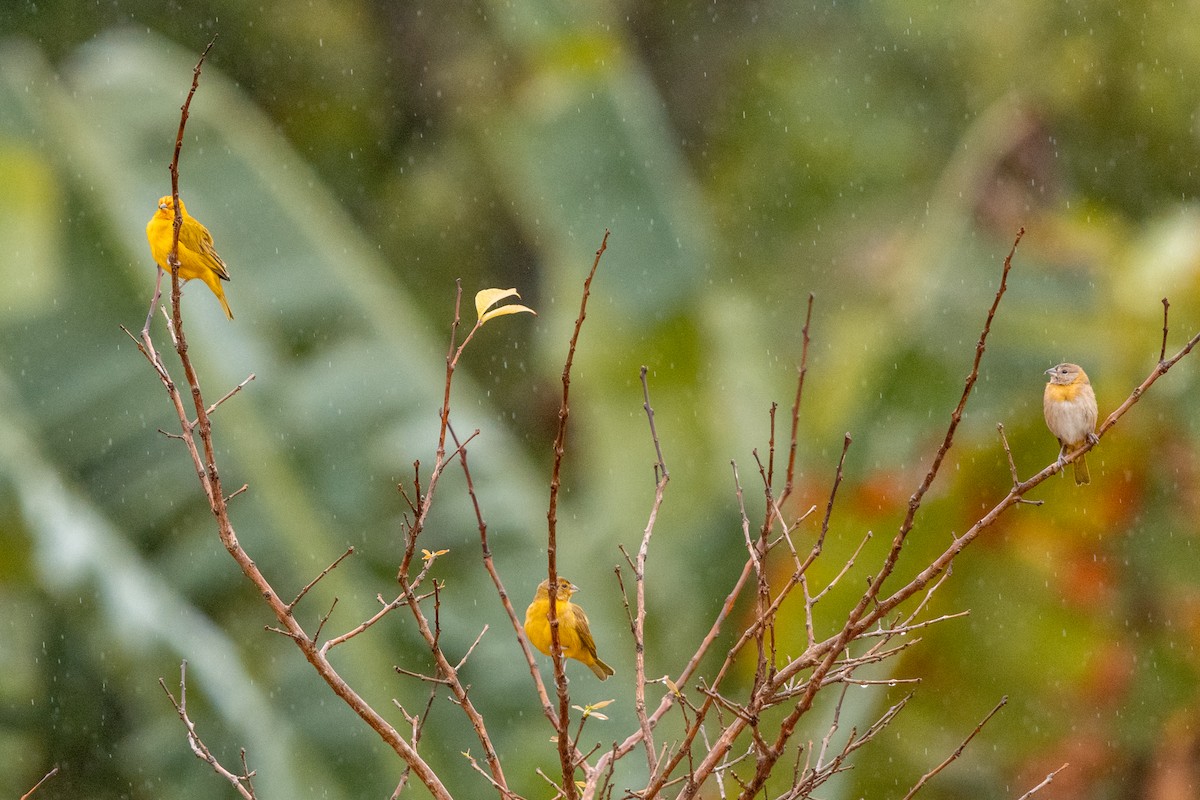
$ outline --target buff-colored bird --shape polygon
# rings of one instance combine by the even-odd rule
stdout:
[[[181,281],[199,278],[206,284],[218,299],[227,317],[232,321],[233,315],[227,302],[220,282],[230,280],[227,266],[215,250],[212,236],[206,227],[193,217],[188,215],[185,204],[180,199],[180,206],[183,222],[180,230],[178,250],[179,269],[178,273]],[[147,225],[146,231],[153,259],[169,276],[171,271],[168,258],[172,243],[174,218],[172,197],[168,195],[159,199],[157,210]]]
[[[570,602],[571,595],[579,589],[568,580],[560,576],[557,583],[556,602],[560,646],[564,656],[577,660],[590,668],[597,678],[604,680],[614,674],[614,670],[598,658],[588,619],[582,608]],[[551,634],[548,616],[550,608],[549,591],[549,579],[539,585],[533,601],[527,609],[524,630],[529,639],[538,650],[547,655],[551,655]]]
[[[1045,371],[1050,377],[1044,392],[1044,414],[1047,425],[1060,443],[1059,464],[1064,464],[1067,454],[1088,442],[1096,442],[1095,428],[1098,417],[1098,408],[1096,398],[1087,375],[1080,366],[1070,363],[1063,363]],[[1076,485],[1089,484],[1090,476],[1084,454],[1074,460],[1074,470]]]

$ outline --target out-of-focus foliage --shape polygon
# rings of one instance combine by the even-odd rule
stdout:
[[[245,746],[264,797],[386,797],[400,777],[398,762],[326,692],[286,640],[262,630],[270,621],[221,547],[180,444],[156,433],[172,419],[161,387],[119,325],[140,328],[155,276],[142,232],[167,179],[178,114],[198,52],[219,33],[194,102],[182,159],[181,193],[230,262],[232,325],[200,285],[184,292],[192,345],[211,399],[254,372],[257,379],[215,414],[225,485],[251,487],[233,506],[240,539],[281,591],[297,590],[351,544],[359,551],[304,601],[311,625],[340,598],[326,630],[347,629],[392,594],[404,504],[394,488],[431,460],[456,277],[463,280],[465,320],[476,289],[514,285],[539,316],[496,319],[472,341],[454,392],[455,429],[482,432],[469,453],[502,574],[520,599],[543,573],[546,483],[565,347],[587,268],[606,228],[611,229],[574,370],[559,566],[583,588],[595,635],[618,674],[602,688],[572,671],[580,703],[617,698],[587,729],[603,744],[630,730],[632,654],[612,566],[640,536],[654,485],[637,370],[646,363],[671,482],[651,550],[648,673],[677,673],[742,564],[731,458],[754,505],[754,449],[766,455],[772,401],[786,431],[807,294],[817,294],[801,427],[799,509],[825,502],[844,431],[855,436],[827,547],[813,577],[831,577],[867,530],[877,533],[861,564],[883,551],[944,430],[1015,230],[1027,229],[956,450],[921,515],[901,572],[938,552],[1007,489],[1009,474],[994,428],[1003,422],[1023,476],[1046,465],[1057,451],[1040,418],[1041,370],[1066,358],[1086,365],[1105,415],[1151,370],[1161,342],[1161,297],[1172,298],[1172,346],[1200,326],[1199,31],[1188,8],[1158,3],[788,3],[314,2],[10,2],[0,18],[0,596],[0,795],[19,796],[56,762],[64,769],[37,797],[218,797],[229,791],[188,752],[181,727],[156,682],[190,660],[192,713],[226,764]],[[1011,703],[922,797],[1016,797],[1068,760],[1046,797],[1168,797],[1163,787],[1190,774],[1200,677],[1195,366],[1181,362],[1092,455],[1092,486],[1055,481],[965,552],[932,612],[972,614],[934,628],[880,679],[922,678],[912,705],[827,796],[896,796],[947,755],[1004,693]],[[448,475],[425,546],[439,550],[446,636],[461,653],[489,625],[469,664],[473,698],[494,723],[516,789],[537,795],[549,733],[480,563],[473,519],[459,476]],[[421,708],[427,691],[390,668],[427,669],[428,656],[401,612],[339,653],[338,664],[377,707]],[[422,749],[461,797],[487,793],[458,753],[475,745],[457,709],[439,698]],[[912,685],[851,688],[841,724],[865,726]],[[824,634],[862,583],[829,596]],[[780,647],[803,646],[800,619]]]

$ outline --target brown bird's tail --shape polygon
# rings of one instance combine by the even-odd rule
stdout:
[[[598,679],[602,681],[607,679],[611,675],[615,674],[613,669],[604,662],[595,657],[592,662],[588,665]]]
[[[1090,476],[1085,455],[1080,455],[1074,462],[1074,474],[1076,485],[1090,484]]]

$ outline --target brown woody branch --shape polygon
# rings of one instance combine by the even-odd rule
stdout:
[[[149,314],[139,342],[139,350],[152,366],[164,387],[178,418],[186,448],[217,524],[219,536],[227,551],[263,598],[282,627],[281,631],[293,641],[331,690],[377,733],[411,768],[432,795],[439,800],[449,800],[450,794],[439,777],[395,728],[348,685],[295,619],[290,609],[239,543],[228,513],[227,499],[221,489],[209,416],[197,376],[189,355],[181,311],[178,274],[178,241],[182,215],[176,214],[172,245],[168,260],[172,268],[171,314],[169,327],[197,416],[193,424],[186,409],[180,389],[171,377],[149,334]],[[178,166],[190,102],[198,87],[204,57],[212,45],[211,41],[194,69],[192,87],[181,110],[181,119],[170,169],[175,207],[179,209]],[[195,440],[197,435],[204,452],[202,457]]]
[[[606,230],[584,283],[579,312],[570,340],[562,374],[562,397],[559,410],[557,431],[553,446],[553,457],[547,518],[547,562],[549,589],[548,617],[551,642],[551,653],[558,704],[557,718],[553,721],[562,776],[562,790],[568,800],[575,800],[578,794],[574,779],[576,761],[568,739],[570,698],[564,666],[557,614],[557,507],[569,417],[570,374],[586,313],[592,282],[607,246],[609,231]]]

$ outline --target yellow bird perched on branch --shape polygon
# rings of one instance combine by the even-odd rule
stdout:
[[[189,216],[184,203],[180,200],[182,223],[179,236],[178,255],[179,266],[178,274],[181,281],[199,278],[209,287],[219,301],[228,319],[233,320],[233,315],[227,302],[220,281],[229,281],[230,277],[227,266],[215,250],[212,236],[206,227],[193,217]],[[168,275],[172,272],[168,258],[172,244],[174,216],[172,196],[168,195],[159,199],[157,210],[147,225],[146,231],[153,259]]]
[[[602,681],[614,674],[614,670],[598,658],[588,619],[582,608],[570,602],[571,595],[579,589],[568,580],[560,576],[557,583],[556,600],[556,614],[559,625],[559,640],[563,656],[579,661],[588,667]],[[549,592],[549,579],[539,585],[533,601],[527,609],[524,630],[529,639],[538,650],[547,655],[551,655],[551,635],[548,614],[550,609]]]

